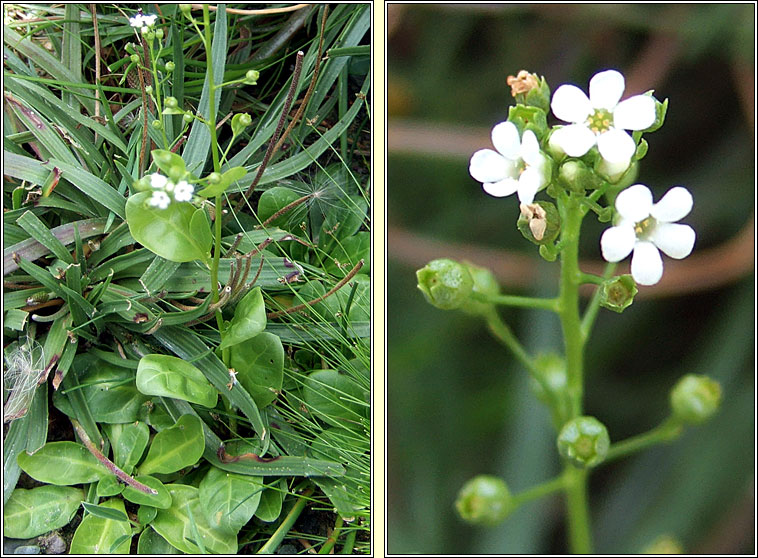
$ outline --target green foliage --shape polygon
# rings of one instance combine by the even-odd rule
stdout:
[[[199,418],[191,414],[187,414],[178,419],[174,426],[163,430],[155,436],[145,459],[139,467],[140,474],[145,475],[152,473],[172,473],[197,462],[204,450],[204,440],[202,428],[202,423]]]
[[[6,537],[21,539],[26,539],[38,536],[51,530],[62,527],[70,522],[84,497],[82,489],[47,485],[28,490],[24,489],[18,489],[14,491],[4,508],[4,532]]]
[[[146,395],[156,395],[176,398],[192,402],[207,407],[215,407],[218,397],[218,393],[199,370],[194,366],[176,357],[168,355],[151,354],[145,356],[141,359],[137,370],[136,380],[137,390]]]

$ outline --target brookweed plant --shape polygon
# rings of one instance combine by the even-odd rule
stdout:
[[[370,552],[370,199],[369,4],[273,6],[257,5],[4,5],[4,401],[4,531],[7,538],[32,539],[56,529],[64,534],[71,553],[177,553]]]
[[[565,496],[569,548],[574,554],[593,552],[587,480],[595,467],[677,438],[687,426],[701,424],[717,413],[721,400],[721,386],[715,381],[701,374],[686,374],[670,390],[670,415],[656,428],[623,440],[614,440],[600,418],[584,413],[585,351],[600,307],[619,313],[631,305],[639,289],[659,282],[663,273],[663,255],[677,259],[686,258],[694,249],[696,233],[688,224],[680,223],[693,207],[693,197],[684,186],[668,189],[657,202],[648,187],[637,182],[640,164],[649,147],[643,136],[663,126],[669,102],[656,100],[652,91],[621,100],[625,86],[624,76],[613,69],[597,73],[589,80],[589,95],[575,85],[561,85],[553,93],[543,77],[524,71],[507,79],[516,104],[510,108],[507,120],[492,129],[492,149],[480,149],[470,158],[470,175],[482,184],[485,192],[497,198],[517,194],[520,208],[515,224],[525,239],[535,245],[543,259],[561,265],[556,297],[544,298],[503,294],[493,274],[484,268],[446,258],[434,260],[417,272],[418,286],[428,302],[443,310],[460,310],[483,318],[492,334],[510,351],[530,375],[534,394],[549,410],[555,433],[555,452],[563,467],[562,474],[513,495],[505,479],[485,474],[474,477],[463,485],[454,506],[462,520],[491,527],[501,523],[522,504],[558,492]],[[531,354],[496,310],[499,305],[553,312],[560,320],[563,342],[562,353]],[[608,225],[598,242],[603,257],[608,263],[602,276],[580,270],[578,252],[582,222],[589,215]],[[596,288],[587,306],[580,308],[579,288],[586,283]],[[615,264],[631,255],[631,274],[614,276]],[[566,124],[547,126],[549,112]]]

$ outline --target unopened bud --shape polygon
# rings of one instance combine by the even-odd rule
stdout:
[[[245,75],[244,83],[250,85],[256,85],[260,74],[258,70],[248,70]]]
[[[469,262],[462,262],[467,268],[473,280],[473,287],[472,292],[487,295],[498,295],[500,290],[499,285],[493,273],[487,268],[477,266]],[[470,299],[459,308],[468,314],[477,315],[481,315],[486,313],[492,308],[492,304]]]
[[[132,54],[130,57],[131,62],[135,63],[139,63],[140,62],[140,58],[138,54],[134,53],[136,54]]]
[[[447,310],[459,308],[467,301],[473,289],[474,281],[467,267],[455,261],[448,259],[438,259],[432,261],[423,268],[416,272],[419,290],[421,290],[428,302],[439,309]]]
[[[594,467],[604,460],[608,452],[610,445],[609,435],[605,426],[595,418],[590,416],[581,416],[571,420],[564,425],[559,434],[557,441],[558,450],[561,456],[577,467],[582,468]]]
[[[171,61],[167,61],[165,65],[165,68],[167,72],[172,72],[175,68],[175,63]]]
[[[505,482],[499,478],[487,475],[480,475],[468,481],[461,489],[456,500],[455,505],[459,515],[464,520],[471,523],[487,526],[494,526],[501,522],[515,509],[510,492]]]
[[[670,399],[674,416],[689,424],[700,424],[712,417],[718,411],[722,398],[722,391],[719,383],[704,375],[688,374],[681,378],[671,392]]]

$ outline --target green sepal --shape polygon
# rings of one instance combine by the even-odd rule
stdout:
[[[462,519],[470,523],[487,526],[495,526],[504,520],[516,507],[507,485],[503,480],[497,477],[488,475],[480,475],[466,482],[459,492],[455,505],[457,512]]]
[[[561,164],[558,174],[558,183],[568,191],[583,193],[587,190],[594,190],[600,187],[603,182],[600,176],[580,160],[571,159]]]
[[[600,286],[600,295],[599,304],[603,307],[611,310],[620,314],[625,309],[632,304],[634,297],[638,291],[636,284],[631,275],[621,275],[605,280]]]
[[[560,232],[561,221],[559,211],[553,203],[545,201],[538,201],[531,204],[522,204],[521,208],[521,212],[517,221],[517,227],[523,236],[531,242],[537,245],[543,245],[552,244],[556,239]]]
[[[473,288],[471,292],[494,296],[498,295],[500,291],[500,287],[492,271],[486,268],[478,266],[464,260],[463,265],[466,266],[473,280]],[[482,302],[470,298],[459,308],[466,313],[473,315],[483,315],[493,308],[493,304]]]
[[[533,106],[519,105],[509,107],[509,113],[508,120],[514,123],[522,134],[527,130],[532,130],[536,135],[538,139],[542,138],[546,133],[548,129],[547,123],[546,112],[540,108]]]
[[[450,259],[443,258],[434,260],[416,272],[419,290],[421,290],[428,302],[439,309],[448,310],[459,308],[467,301],[473,289],[474,281],[468,268],[462,264]]]
[[[562,428],[557,439],[557,445],[560,455],[573,465],[579,468],[589,468],[597,465],[604,461],[610,447],[610,441],[607,429],[602,423],[592,416],[581,416],[568,421]]]

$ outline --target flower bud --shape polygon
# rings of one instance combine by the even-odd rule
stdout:
[[[183,15],[189,18],[191,18],[192,5],[190,4],[182,3],[184,4],[179,4],[179,8]]]
[[[560,167],[558,178],[559,183],[567,190],[582,193],[586,190],[593,190],[599,187],[602,183],[601,178],[581,161],[571,159],[565,162]]]
[[[489,269],[477,266],[469,262],[462,262],[467,268],[473,280],[473,292],[488,295],[498,295],[500,290],[499,285],[494,275]],[[466,303],[461,306],[461,310],[472,315],[481,315],[485,313],[494,306],[485,302],[469,299]]]
[[[631,275],[621,275],[605,280],[600,286],[600,299],[599,304],[604,307],[619,313],[632,304],[634,297],[638,291],[636,284]]]
[[[159,120],[153,120],[151,123],[152,127],[155,129],[160,130],[162,127],[162,122]]]
[[[155,32],[147,27],[143,27],[142,30],[143,35],[144,35],[147,40],[152,42],[155,38],[156,35]]]
[[[510,492],[505,482],[497,477],[486,475],[480,475],[470,480],[461,488],[455,503],[459,516],[464,520],[471,523],[487,526],[494,526],[501,522],[515,509]]]
[[[153,33],[155,33],[155,37],[159,40],[162,40],[164,36],[164,32],[163,29],[158,29]]]
[[[508,120],[514,123],[522,134],[527,130],[532,130],[536,135],[538,139],[542,138],[546,133],[548,128],[547,124],[546,111],[538,107],[519,104],[509,108],[509,113]]]
[[[612,184],[615,184],[623,180],[625,184],[631,184],[631,182],[627,182],[627,174],[636,174],[637,164],[626,161],[611,163],[607,161],[604,158],[600,157],[596,160],[595,167],[596,172]]]
[[[595,418],[590,416],[581,416],[571,420],[564,425],[559,434],[557,441],[558,450],[561,456],[577,467],[582,468],[594,467],[604,460],[608,452],[610,445],[609,435],[605,426]]]
[[[146,87],[145,85],[145,91],[148,95],[152,93],[153,91],[153,89],[151,85],[147,85]]]
[[[559,213],[555,205],[550,202],[544,201],[538,201],[531,204],[520,204],[520,214],[517,222],[517,226],[519,230],[526,239],[535,244],[540,245],[550,244],[554,242],[560,231],[560,226],[561,222]]]
[[[173,72],[173,71],[175,68],[175,63],[171,61],[167,61],[165,65],[165,68],[167,72]]]
[[[538,399],[550,407],[556,416],[567,416],[571,404],[567,394],[567,373],[565,359],[554,353],[538,355],[535,359],[535,374],[530,383],[532,390]]]
[[[183,117],[183,121],[188,124],[193,122],[192,121],[194,120],[194,115],[190,113],[185,113]]]
[[[252,119],[248,113],[239,113],[234,116],[231,123],[232,131],[234,136],[240,135],[244,130],[244,129],[252,123]]]
[[[467,301],[473,289],[474,281],[467,267],[455,261],[448,259],[438,259],[432,261],[423,268],[416,272],[418,283],[418,287],[422,292],[429,303],[440,309],[446,310],[459,308]]]
[[[682,377],[671,391],[670,398],[674,416],[686,423],[693,424],[701,424],[713,416],[719,408],[722,398],[722,391],[719,383],[704,375],[689,374]]]
[[[138,54],[134,53],[136,54],[132,54],[130,57],[131,62],[135,63],[139,63],[140,62],[140,58]]]
[[[167,97],[165,100],[165,106],[168,108],[177,108],[178,106],[178,100],[174,97]]]
[[[211,172],[213,173],[209,174],[208,179],[209,184],[217,184],[221,179],[221,174],[217,172]]]
[[[243,82],[249,85],[256,85],[260,74],[258,70],[248,70],[245,75]]]

